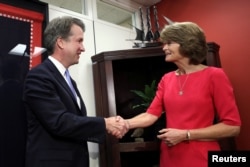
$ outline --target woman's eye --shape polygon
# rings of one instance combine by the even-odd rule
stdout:
[[[172,41],[167,41],[166,44],[170,45],[171,43],[172,45]]]

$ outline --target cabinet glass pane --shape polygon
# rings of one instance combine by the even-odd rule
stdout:
[[[86,15],[85,2],[85,0],[41,0],[39,1],[45,2],[52,5],[62,8],[73,11],[79,13]]]
[[[111,23],[128,28],[132,29],[132,21],[133,13],[109,4],[99,0],[97,0],[97,15],[98,19],[106,21],[110,23]]]

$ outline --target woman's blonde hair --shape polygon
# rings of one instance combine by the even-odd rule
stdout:
[[[163,43],[167,43],[174,42],[180,44],[180,53],[185,57],[189,57],[190,59],[190,64],[194,64],[196,65],[202,63],[205,59],[207,55],[207,46],[206,39],[205,35],[203,31],[197,24],[190,22],[176,22],[172,24],[165,26],[163,30],[161,31],[160,38]]]

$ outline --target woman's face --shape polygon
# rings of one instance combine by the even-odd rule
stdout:
[[[165,52],[166,58],[165,56],[165,61],[170,62],[175,62],[183,58],[184,57],[180,54],[179,50],[180,46],[181,45],[175,42],[171,41],[166,43],[163,45],[163,51]]]

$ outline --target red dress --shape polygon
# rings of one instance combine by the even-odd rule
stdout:
[[[230,125],[241,125],[241,122],[232,87],[222,68],[208,67],[200,71],[184,75],[178,76],[175,72],[171,72],[164,75],[158,85],[158,89],[154,99],[147,111],[149,113],[159,117],[164,110],[166,113],[166,124],[167,128],[188,129],[194,129],[207,127],[212,125],[216,114],[219,118],[220,122]],[[191,141],[189,142],[185,141],[169,148],[163,141],[161,145],[160,167],[207,167],[208,162],[208,150],[220,150],[219,144],[215,141]],[[178,94],[182,87],[183,92],[182,96]]]

